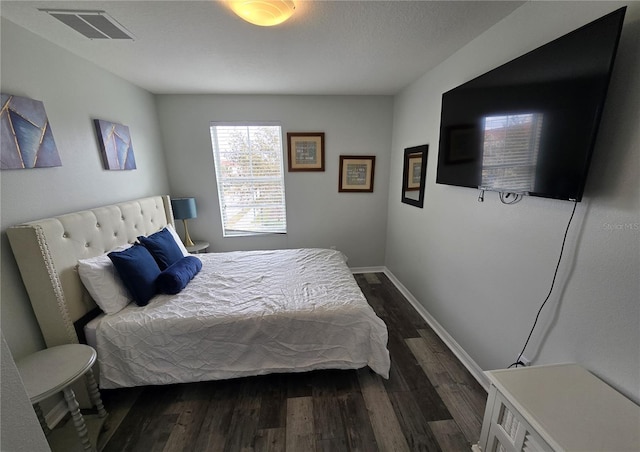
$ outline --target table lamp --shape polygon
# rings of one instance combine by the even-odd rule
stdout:
[[[182,219],[184,226],[185,236],[183,241],[185,246],[194,246],[194,244],[190,237],[187,225],[187,219],[197,218],[196,202],[194,198],[176,198],[171,200],[174,219]]]

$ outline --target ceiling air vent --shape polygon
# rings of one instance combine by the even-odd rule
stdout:
[[[67,10],[41,9],[39,10],[47,13],[86,37],[92,39],[134,39],[133,35],[114,19],[103,11],[93,10]]]

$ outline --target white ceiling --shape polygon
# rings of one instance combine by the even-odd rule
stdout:
[[[295,14],[288,22],[276,27],[258,27],[245,22],[234,15],[223,2],[211,0],[153,1],[10,1],[0,0],[0,12],[3,17],[153,93],[350,94],[395,94],[521,5],[523,1],[320,1],[298,0]],[[37,8],[105,10],[136,37],[134,41],[110,40],[90,40]]]

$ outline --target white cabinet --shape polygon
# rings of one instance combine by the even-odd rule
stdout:
[[[490,371],[486,373],[491,382],[479,446],[484,451],[498,452],[507,451],[640,451],[640,407],[577,364],[559,364]]]

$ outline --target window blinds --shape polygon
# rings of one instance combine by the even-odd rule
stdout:
[[[268,233],[286,233],[286,211],[283,166],[282,134],[280,125],[268,124],[211,123],[210,128],[224,237]]]

